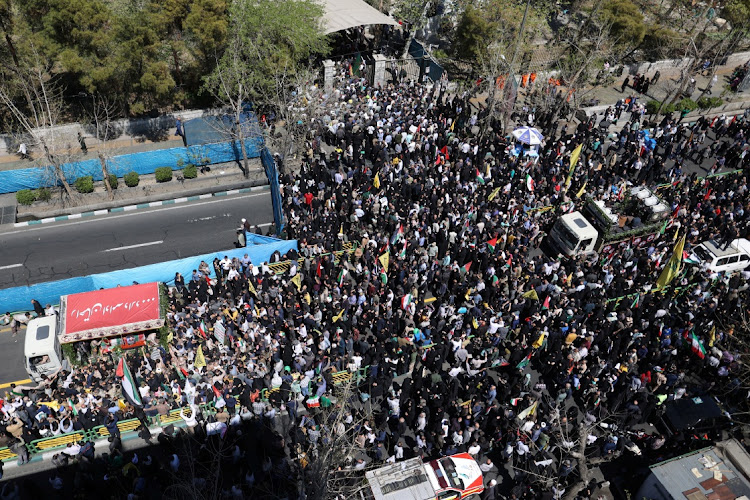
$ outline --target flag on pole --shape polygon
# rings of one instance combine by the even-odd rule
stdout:
[[[298,291],[301,290],[301,276],[298,272],[291,280],[291,282],[297,287]]]
[[[123,395],[131,405],[139,407],[142,406],[142,401],[137,386],[128,366],[124,356],[119,359],[116,371],[116,376],[121,379],[121,384]]]
[[[202,349],[202,345],[199,345],[196,354],[193,365],[197,368],[204,367],[206,366],[206,363],[204,355]]]
[[[214,393],[216,397],[215,407],[219,407],[218,408],[222,407],[226,405],[226,403],[221,392],[212,383],[212,388]]]
[[[342,286],[343,282],[344,279],[347,273],[346,269],[342,268],[337,278],[337,282],[338,286]]]
[[[201,321],[198,331],[201,336],[205,339],[207,338],[207,328],[204,321]]]
[[[637,308],[639,306],[640,298],[640,294],[636,292],[636,296],[632,304],[631,305],[631,309]]]
[[[680,270],[682,262],[683,251],[686,235],[684,235],[679,241],[674,248],[672,256],[659,277],[656,282],[656,289],[662,289],[665,287],[676,277]]]
[[[469,272],[471,267],[473,263],[473,261],[471,261],[465,265],[464,268],[467,273]]]
[[[498,239],[496,235],[494,238],[486,242],[488,246],[490,253],[494,253],[497,245],[497,241]]]
[[[383,268],[386,272],[388,271],[389,261],[389,252],[385,252],[378,258]]]
[[[706,352],[702,342],[698,338],[693,331],[690,332],[691,346],[692,351],[700,358],[704,360]]]
[[[583,144],[579,144],[573,151],[570,156],[570,165],[569,172],[568,176],[566,180],[566,188],[569,188],[572,178],[574,172],[581,153]]]
[[[340,229],[339,234],[343,234],[342,235],[344,234],[343,227],[343,222],[340,226]]]
[[[548,310],[550,306],[550,296],[547,296],[544,301],[542,306],[542,310]]]
[[[390,245],[394,245],[399,239],[403,237],[404,233],[404,231],[403,224],[400,224],[398,228],[394,233],[390,241]]]
[[[400,253],[399,254],[399,258],[403,259],[406,257],[407,241],[404,240],[402,249]]]
[[[526,176],[526,186],[528,190],[528,191],[533,192],[535,188],[535,182],[532,177],[528,174]]]
[[[401,307],[402,309],[406,309],[412,301],[412,294],[410,293],[406,293],[401,299]]]
[[[497,187],[499,188],[495,188],[488,197],[488,201],[492,201],[499,193],[501,189],[501,187]]]
[[[521,296],[524,298],[528,298],[534,300],[539,300],[538,294],[537,294],[536,290],[532,289]]]
[[[709,347],[713,347],[716,340],[716,327],[717,326],[713,325],[710,331],[709,338]]]
[[[472,321],[472,325],[475,330],[476,330],[480,327],[479,326],[478,322],[476,318],[473,318]]]
[[[525,368],[530,362],[531,356],[532,358],[533,351],[531,351],[525,358],[518,363],[517,368],[521,370]]]
[[[255,286],[253,282],[254,278],[252,277],[251,276],[249,280],[248,278],[248,288],[251,293],[255,296],[257,297],[258,296],[257,293]]]
[[[548,332],[542,331],[537,339],[531,346],[535,349],[539,349],[543,344],[546,338]]]
[[[316,273],[318,277],[320,277],[322,276],[321,265],[321,260],[319,260],[317,264]]]
[[[374,178],[373,185],[376,189],[379,189],[381,184],[380,182],[379,173],[378,171],[375,176]]]
[[[483,177],[478,168],[475,168],[475,173],[476,181],[480,184],[484,185],[485,183],[485,181]]]

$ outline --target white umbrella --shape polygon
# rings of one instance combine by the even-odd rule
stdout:
[[[517,129],[512,132],[512,134],[519,142],[530,145],[540,145],[544,138],[543,136],[537,129],[532,127],[525,126]]]

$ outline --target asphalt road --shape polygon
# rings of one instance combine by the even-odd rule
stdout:
[[[0,234],[0,289],[128,268],[232,248],[241,218],[246,218],[252,225],[261,224],[266,231],[273,219],[270,197],[267,191],[181,204],[107,215],[85,220],[67,221],[11,230]],[[23,346],[25,330],[21,330],[16,338],[12,338],[9,327],[0,327],[0,384],[29,378],[23,367]]]
[[[270,197],[267,191],[198,201],[191,203],[107,215],[85,220],[67,221],[11,230],[0,234],[0,288],[26,285],[135,267],[232,248],[241,218],[246,218],[251,225],[272,223],[273,218]]]

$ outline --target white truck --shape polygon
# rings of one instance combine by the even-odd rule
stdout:
[[[610,257],[626,246],[635,247],[651,244],[661,233],[665,220],[670,214],[670,208],[655,194],[646,187],[637,187],[630,190],[626,199],[614,205],[616,212],[611,209],[602,201],[588,198],[581,210],[563,215],[555,222],[546,238],[546,242],[553,254],[571,257],[595,254],[606,257]]]
[[[364,499],[387,500],[456,500],[469,498],[478,499],[484,488],[482,472],[474,458],[469,453],[462,453],[423,463],[418,457],[374,470],[366,472],[365,476],[369,486],[363,494]]]

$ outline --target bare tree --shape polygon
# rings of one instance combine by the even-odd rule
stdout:
[[[51,62],[47,60],[31,44],[28,58],[21,61],[21,65],[17,68],[17,78],[11,78],[0,81],[0,102],[9,112],[25,135],[30,138],[31,145],[41,147],[48,168],[52,171],[55,182],[61,184],[68,199],[74,195],[63,169],[63,157],[65,152],[59,149],[60,131],[56,128],[63,105],[62,88],[55,83],[51,73]],[[26,97],[26,106],[18,102],[15,97],[20,90]]]
[[[104,184],[110,199],[114,199],[114,192],[109,179],[110,175],[108,165],[108,161],[113,155],[110,147],[111,145],[110,141],[120,135],[113,118],[118,115],[118,109],[117,105],[105,96],[94,94],[91,97],[91,108],[84,106],[84,114],[93,130],[95,138],[100,142],[100,147],[97,148],[97,156],[99,160]]]

